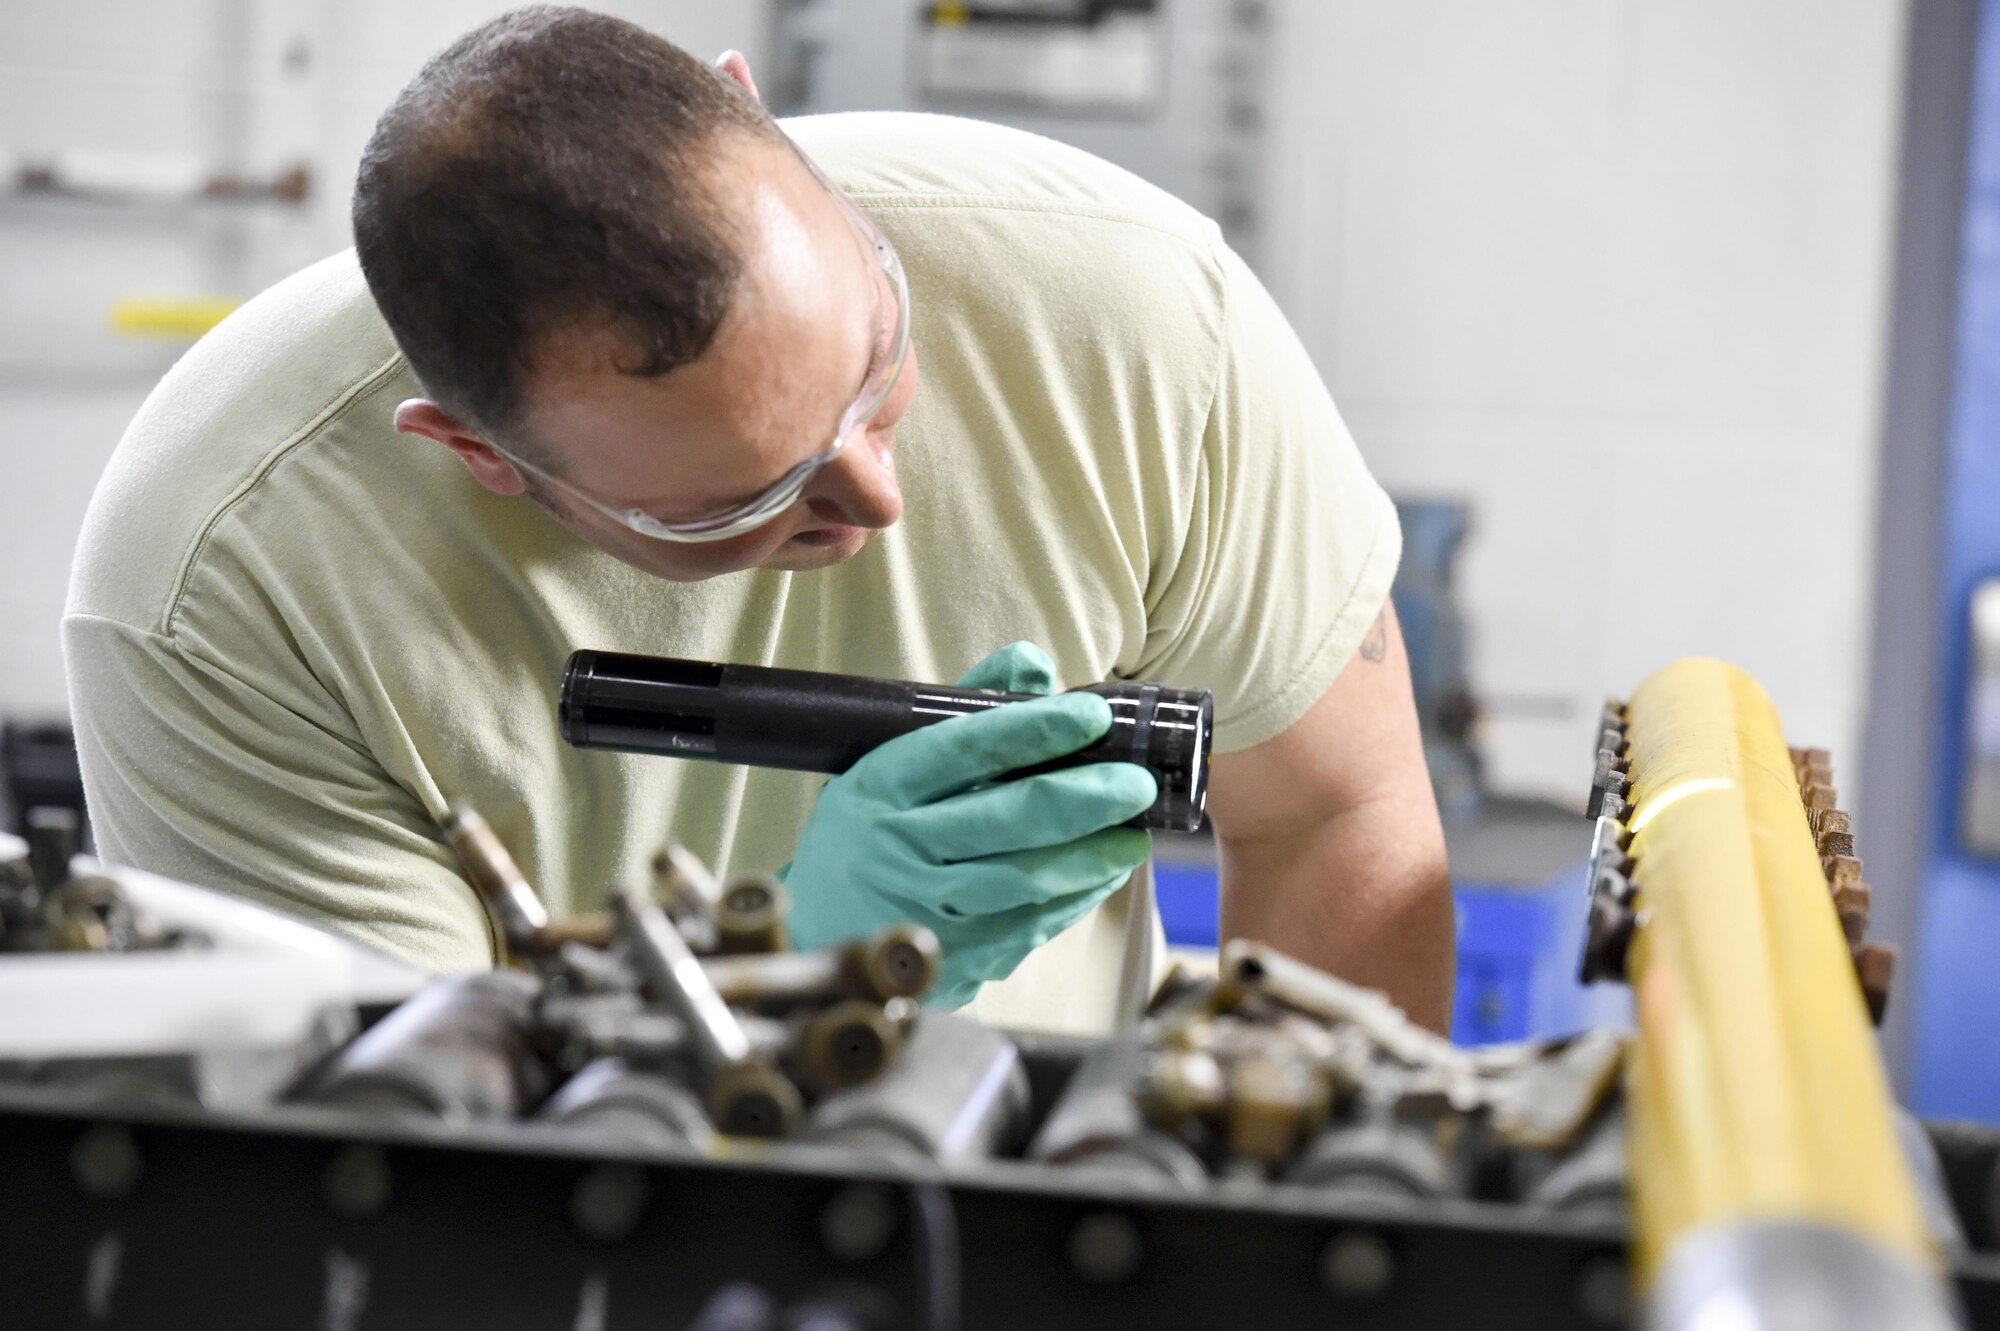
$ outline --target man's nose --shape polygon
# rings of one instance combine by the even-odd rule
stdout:
[[[818,520],[829,523],[875,529],[889,528],[902,514],[902,499],[894,474],[891,431],[865,432],[852,439],[845,448],[815,476],[807,492],[808,511]]]

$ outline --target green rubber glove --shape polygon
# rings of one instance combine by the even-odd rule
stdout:
[[[1069,693],[953,718],[886,742],[822,788],[785,877],[791,904],[788,925],[796,946],[809,950],[861,937],[893,923],[915,923],[933,930],[942,945],[942,971],[925,1002],[934,1006],[963,1006],[985,981],[1006,978],[1028,954],[1088,914],[1144,861],[1151,848],[1147,831],[1120,825],[1147,809],[1158,795],[1152,772],[1132,763],[1103,763],[999,781],[1001,775],[1072,753],[1102,737],[1112,724],[1109,704],[1093,693]],[[1015,643],[986,658],[959,681],[962,686],[1048,694],[1053,684],[1053,662],[1031,643]]]

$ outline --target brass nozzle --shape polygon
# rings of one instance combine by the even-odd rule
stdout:
[[[825,1094],[870,1080],[886,1066],[901,1046],[904,1031],[881,1004],[847,998],[811,1016],[801,1032],[798,1047],[800,1066],[809,1085],[818,1093]]]
[[[936,935],[922,926],[900,925],[883,930],[872,937],[849,945],[847,953],[852,971],[870,995],[882,1001],[902,997],[919,998],[934,981],[940,960],[940,948]]]
[[[550,914],[495,830],[471,804],[461,801],[451,803],[441,828],[462,863],[498,933],[512,951],[537,951],[538,936],[550,925]]]
[[[803,1117],[803,1099],[796,1085],[782,1073],[761,1061],[743,1060],[718,1068],[710,1080],[705,1103],[718,1131],[734,1136],[758,1138],[779,1138],[794,1135]]]

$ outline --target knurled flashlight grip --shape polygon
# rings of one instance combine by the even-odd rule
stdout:
[[[929,724],[1036,696],[875,678],[586,650],[572,653],[560,687],[560,730],[570,745],[838,775],[880,744]],[[1134,681],[1087,686],[1110,703],[1114,722],[1105,736],[1085,749],[1015,775],[1108,761],[1134,762],[1154,772],[1159,798],[1135,823],[1154,829],[1191,831],[1201,827],[1205,808],[1212,722],[1212,694]]]

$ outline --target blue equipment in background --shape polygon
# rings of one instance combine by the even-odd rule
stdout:
[[[2000,3],[1990,0],[1981,7],[1975,56],[1959,266],[1953,398],[1943,464],[1939,618],[1941,685],[1934,722],[1924,881],[1915,978],[1910,1100],[1921,1115],[2000,1122],[2000,1041],[1994,1038],[1994,1016],[2000,1013],[2000,968],[1993,959],[2000,940],[2000,803],[1993,788],[2000,757],[2000,628],[1991,579],[2000,574]]]
[[[1392,600],[1410,664],[1413,691],[1421,725],[1426,759],[1442,816],[1449,823],[1478,816],[1483,792],[1481,769],[1470,735],[1476,712],[1467,680],[1465,623],[1458,609],[1454,585],[1457,556],[1470,528],[1470,513],[1464,504],[1437,500],[1397,500],[1396,505],[1403,541],[1403,552],[1392,591]]]
[[[1628,1025],[1629,1000],[1623,987],[1585,988],[1575,979],[1587,909],[1586,872],[1591,826],[1579,813],[1537,803],[1494,799],[1485,794],[1471,732],[1476,710],[1467,682],[1465,632],[1454,594],[1455,559],[1471,525],[1465,505],[1447,501],[1397,501],[1404,551],[1392,595],[1409,659],[1425,752],[1446,830],[1458,926],[1458,959],[1451,1038],[1466,1045],[1569,1033],[1589,1025]],[[1155,887],[1167,939],[1173,946],[1214,948],[1218,938],[1217,879],[1212,843],[1203,838],[1156,838]],[[1580,794],[1585,760],[1579,753]]]

